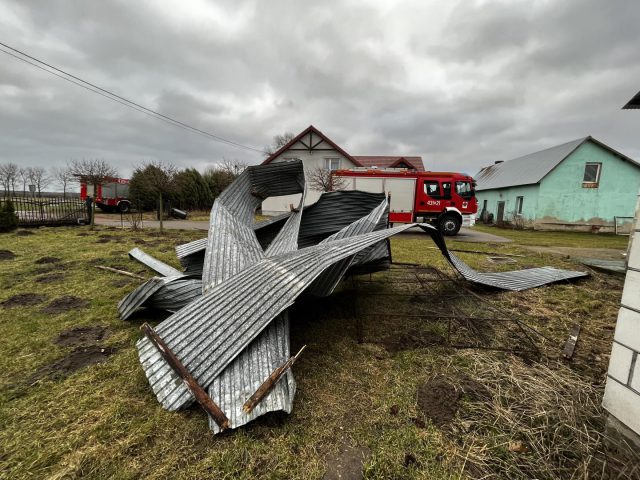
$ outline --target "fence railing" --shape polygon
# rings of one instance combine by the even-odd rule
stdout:
[[[13,197],[11,198],[18,220],[19,226],[45,226],[70,225],[88,221],[88,214],[86,206],[84,202],[78,198],[56,198]],[[0,199],[0,204],[4,203],[7,199]]]

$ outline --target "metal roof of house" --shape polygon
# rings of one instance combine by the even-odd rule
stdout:
[[[631,99],[623,108],[624,109],[640,109],[640,92],[639,92],[632,98]]]
[[[590,141],[633,165],[640,166],[637,162],[590,136],[588,136],[553,147],[510,160],[498,163],[482,168],[474,178],[477,184],[476,191],[504,188],[515,186],[537,184],[561,162],[585,142]]]

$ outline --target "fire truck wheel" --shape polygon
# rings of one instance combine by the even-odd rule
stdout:
[[[444,215],[440,218],[439,225],[439,229],[442,234],[448,236],[455,236],[459,231],[461,227],[462,222],[460,217],[455,214],[450,213]]]
[[[122,213],[126,213],[129,211],[130,207],[130,206],[129,202],[123,202],[125,201],[118,203],[118,211]]]

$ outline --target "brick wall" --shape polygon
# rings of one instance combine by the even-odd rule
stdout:
[[[640,351],[640,194],[636,210],[636,218],[633,235],[630,241],[628,253],[628,268],[613,342],[603,403],[604,408],[611,414],[637,434],[640,435],[640,362],[638,358]]]

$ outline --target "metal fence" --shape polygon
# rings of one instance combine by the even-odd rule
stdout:
[[[87,209],[85,203],[78,198],[67,198],[13,197],[10,200],[12,201],[20,226],[44,226],[73,225],[88,221]],[[7,199],[0,199],[0,204],[4,204]]]

